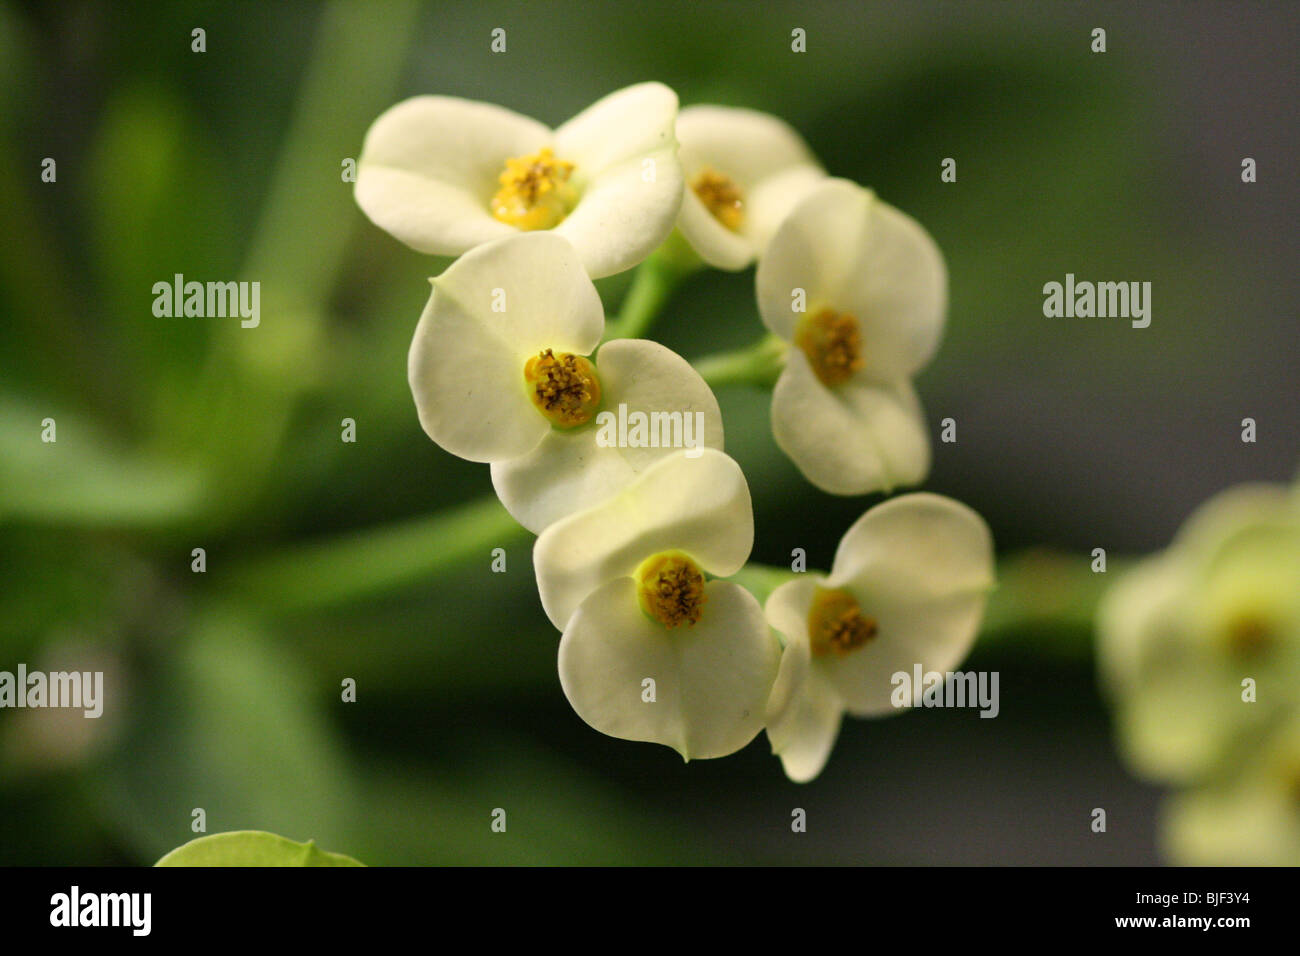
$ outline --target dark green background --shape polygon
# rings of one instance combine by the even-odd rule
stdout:
[[[1290,478],[1298,458],[1296,295],[1296,7],[1282,3],[684,3],[348,5],[104,2],[0,5],[0,569],[0,666],[102,666],[114,684],[99,723],[51,712],[0,712],[0,863],[148,863],[190,837],[190,809],[206,809],[208,830],[265,828],[376,864],[526,862],[1130,863],[1155,861],[1158,792],[1127,777],[1114,756],[1089,650],[1093,581],[1079,555],[1103,546],[1114,556],[1161,547],[1195,503],[1239,480]],[[939,710],[847,725],[825,774],[810,786],[789,784],[761,738],[736,757],[685,765],[667,748],[616,741],[588,729],[567,707],[555,673],[556,636],[537,602],[524,533],[504,536],[510,572],[490,575],[486,552],[456,570],[438,564],[456,541],[425,533],[427,516],[490,492],[487,469],[445,455],[420,432],[405,381],[405,352],[438,262],[413,253],[363,219],[338,171],[379,111],[406,96],[430,91],[492,101],[556,125],[608,91],[649,78],[670,84],[682,99],[767,109],[799,128],[831,173],[863,182],[928,226],[946,255],[952,280],[948,336],[918,384],[931,423],[956,418],[959,442],[938,446],[928,489],[963,499],[987,517],[1008,565],[971,666],[1001,671],[1001,716]],[[873,499],[834,499],[812,490],[773,446],[762,392],[721,391],[729,452],[745,467],[757,506],[756,560],[781,564],[797,546],[824,568],[841,533]],[[747,343],[759,333],[750,272],[696,276],[671,303],[655,336],[688,357]],[[262,282],[262,328],[242,331],[235,320],[154,318],[151,287],[176,274]],[[1119,319],[1044,319],[1041,286],[1070,272],[1081,279],[1152,282],[1153,324],[1142,331]],[[295,570],[351,533],[363,535],[336,563]],[[208,574],[190,573],[190,548],[207,548]],[[1109,833],[1090,833],[1091,808],[1108,809]],[[627,276],[600,283],[613,312]],[[339,703],[341,678],[358,680],[358,703]],[[58,444],[39,443],[43,417],[57,418]],[[791,808],[808,810],[808,833],[790,833]],[[1259,182],[1240,182],[1242,157],[1258,160]],[[508,810],[507,834],[489,832],[492,808]],[[357,444],[339,442],[341,418],[357,420]],[[492,28],[507,29],[508,53],[489,52]],[[58,184],[38,180],[45,156],[57,158]],[[790,53],[791,28],[807,30],[808,53]],[[1245,416],[1258,420],[1258,444],[1238,439]],[[958,182],[940,183],[940,160],[957,159]],[[1089,52],[1095,26],[1107,29],[1108,53]],[[189,52],[192,28],[207,30],[207,53]]]

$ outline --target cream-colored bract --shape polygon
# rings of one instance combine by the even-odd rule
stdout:
[[[704,582],[702,610],[695,621],[669,626],[647,614],[638,596],[637,572],[647,560],[666,553],[685,556],[707,575],[724,576],[737,572],[749,557],[753,539],[752,505],[741,469],[722,452],[707,448],[697,459],[678,451],[652,464],[617,495],[603,503],[552,524],[535,542],[534,563],[543,607],[562,634],[558,659],[561,684],[576,712],[595,729],[614,737],[661,743],[678,751],[686,759],[719,757],[741,749],[763,728],[766,704],[778,668],[779,648],[753,595],[731,582],[715,580]]]
[[[683,183],[674,130],[678,99],[670,88],[652,81],[613,92],[556,129],[498,106],[448,96],[420,96],[398,103],[379,117],[368,131],[358,165],[356,201],[373,222],[416,250],[433,255],[459,255],[484,243],[519,233],[516,227],[493,217],[491,205],[507,162],[550,148],[557,159],[573,164],[571,183],[578,196],[572,210],[551,230],[573,244],[588,275],[596,278],[624,271],[644,260],[671,232],[681,204]]]
[[[587,595],[614,579],[631,575],[643,560],[661,551],[678,550],[689,554],[708,574],[724,578],[737,572],[747,562],[755,536],[749,489],[739,466],[723,452],[707,449],[696,459],[678,450],[650,466],[612,498],[552,524],[538,538],[534,547],[534,564],[542,606],[556,627],[562,630]]]
[[[450,453],[472,461],[489,462],[527,455],[541,443],[552,427],[529,400],[523,372],[526,361],[547,349],[584,356],[594,351],[604,331],[604,312],[599,296],[569,242],[551,233],[539,232],[511,236],[479,247],[464,255],[432,282],[432,294],[419,321],[409,353],[408,376],[420,421],[428,436]]]
[[[785,647],[767,714],[769,738],[790,779],[803,783],[819,775],[832,749],[844,711],[863,718],[894,713],[892,676],[900,671],[910,674],[918,663],[926,671],[947,672],[966,656],[977,634],[988,592],[994,585],[994,558],[991,534],[979,514],[952,499],[928,493],[912,493],[881,503],[868,511],[843,535],[829,576],[807,574],[776,588],[764,608],[768,623],[783,636]],[[840,655],[813,655],[810,642],[809,617],[818,588],[847,591],[876,625],[876,633],[862,646]]]
[[[574,710],[593,728],[612,737],[666,744],[687,760],[723,757],[745,747],[763,729],[765,704],[778,670],[779,646],[765,623],[760,605],[750,593],[732,582],[714,580],[705,585],[706,602],[699,622],[669,629],[645,614],[638,603],[634,579],[621,576],[599,587],[578,606],[561,637],[558,660],[561,685]]]
[[[677,135],[686,188],[678,221],[679,230],[703,261],[712,267],[733,272],[747,267],[762,252],[785,216],[811,188],[826,178],[826,174],[798,133],[778,118],[759,111],[711,105],[685,107],[677,118]],[[723,223],[701,199],[693,187],[702,175],[718,174],[737,188],[740,198],[739,225],[734,229]]]
[[[759,260],[756,278],[759,311],[768,330],[788,342],[797,342],[801,322],[825,309],[852,318],[859,338],[852,373],[843,381],[829,386],[820,379],[797,343],[790,348],[787,365],[774,389],[771,415],[775,440],[811,483],[830,493],[854,496],[922,482],[930,467],[930,445],[926,422],[910,380],[931,358],[942,336],[947,305],[947,277],[943,257],[933,240],[917,222],[855,184],[841,179],[829,179],[812,189],[785,218]]]
[[[602,388],[602,410],[591,422],[569,430],[551,429],[531,452],[520,457],[492,462],[492,483],[501,502],[520,524],[537,534],[559,519],[610,498],[653,463],[693,442],[692,455],[706,448],[723,449],[723,423],[715,396],[690,363],[662,345],[648,340],[614,340],[602,346],[593,358]],[[606,428],[606,420],[616,423],[621,415],[647,425],[629,441],[604,442],[609,432],[618,440],[617,428]]]

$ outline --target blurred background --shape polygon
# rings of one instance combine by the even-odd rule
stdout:
[[[1119,764],[1094,674],[1090,617],[1098,588],[1130,556],[1162,547],[1195,504],[1237,481],[1290,479],[1300,458],[1297,358],[1297,10],[1288,4],[840,3],[616,3],[595,4],[3,3],[0,11],[0,537],[0,668],[105,670],[109,687],[104,718],[63,711],[0,711],[0,864],[147,864],[191,837],[191,810],[204,808],[208,832],[264,828],[374,863],[777,863],[1136,864],[1156,862],[1158,790],[1134,781]],[[962,499],[987,517],[1000,548],[1002,585],[969,666],[1001,672],[1001,715],[935,710],[846,725],[826,772],[810,786],[789,784],[762,737],[735,757],[686,765],[668,748],[611,740],[586,727],[565,702],[555,671],[556,636],[536,600],[527,535],[499,516],[486,469],[445,455],[421,433],[405,380],[406,347],[441,261],[419,256],[365,221],[339,173],[380,111],[409,94],[440,93],[491,101],[556,125],[607,92],[649,78],[670,84],[683,101],[758,107],[798,128],[831,173],[860,181],[920,220],[940,242],[952,276],[949,335],[918,384],[931,424],[954,417],[959,441],[937,445],[928,489]],[[825,568],[843,531],[874,499],[834,499],[811,488],[772,444],[765,392],[737,387],[720,391],[729,451],[743,465],[755,497],[758,560],[782,566],[796,546]],[[654,336],[688,357],[749,343],[759,332],[750,272],[697,274],[672,301]],[[152,285],[173,277],[261,282],[261,327],[245,331],[235,319],[155,318]],[[1043,318],[1043,284],[1078,279],[1152,282],[1152,322]],[[490,553],[458,528],[497,522],[509,571],[489,574]],[[1090,575],[1086,555],[1100,546],[1112,557],[1109,575]],[[629,275],[599,283],[613,313]],[[1090,832],[1092,807],[1107,808],[1108,833]],[[1240,442],[1241,418],[1257,419],[1259,442]],[[807,809],[808,833],[790,833],[792,808]],[[957,159],[957,183],[939,181],[944,157]],[[1242,158],[1257,160],[1258,183],[1241,182]],[[507,834],[490,832],[495,807],[508,810]],[[1090,52],[1092,28],[1106,29],[1107,53]],[[807,30],[807,53],[790,52],[793,28]],[[488,48],[495,27],[507,30],[506,54]],[[57,420],[57,443],[39,440],[45,417]],[[356,420],[356,443],[340,441],[342,419]],[[343,679],[356,679],[357,702],[340,701]],[[57,182],[41,182],[44,158],[57,160]],[[206,53],[191,52],[193,29],[206,30]],[[196,547],[206,549],[207,572],[190,571]]]

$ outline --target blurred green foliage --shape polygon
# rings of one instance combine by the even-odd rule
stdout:
[[[116,4],[0,5],[0,196],[8,237],[0,278],[0,668],[52,659],[78,640],[107,660],[118,693],[85,741],[0,712],[0,863],[149,863],[190,838],[191,810],[204,807],[212,830],[263,829],[342,850],[368,863],[909,862],[1022,859],[1038,844],[1080,859],[1143,860],[1149,840],[1103,850],[1061,837],[1045,842],[995,810],[981,819],[1002,839],[973,845],[960,838],[1049,735],[1073,735],[1074,760],[1058,780],[1103,777],[1149,820],[1151,797],[1120,776],[1090,680],[1089,620],[1098,587],[1082,559],[1038,551],[1007,563],[975,663],[1004,669],[1023,693],[992,729],[930,714],[849,727],[824,779],[804,790],[787,783],[761,740],[732,760],[683,767],[674,754],[599,737],[569,711],[555,678],[555,636],[536,601],[527,537],[490,503],[487,470],[443,455],[419,430],[405,380],[405,351],[439,262],[412,253],[363,220],[339,171],[378,112],[407,94],[436,92],[490,100],[556,124],[607,91],[650,77],[674,86],[685,103],[713,101],[774,111],[801,130],[832,173],[861,180],[930,227],[948,257],[952,288],[950,335],[919,385],[932,419],[955,413],[963,426],[961,451],[939,448],[932,488],[983,510],[1003,544],[1040,540],[1087,551],[1059,502],[1029,507],[1026,461],[1040,454],[1005,416],[1026,376],[1103,391],[1145,375],[1159,391],[1249,356],[1203,343],[1239,299],[1231,277],[1276,295],[1276,283],[1248,253],[1220,270],[1228,240],[1181,228],[1176,193],[1152,181],[1162,144],[1149,123],[1157,96],[1133,51],[1090,61],[1080,20],[1028,4],[597,4]],[[781,566],[797,545],[824,568],[841,533],[869,502],[818,495],[772,445],[764,393],[729,387],[720,391],[729,451],[746,470],[756,501],[759,561]],[[1089,268],[1107,278],[1156,278],[1162,311],[1181,323],[1133,346],[1121,330],[1061,326],[1041,335],[1041,282]],[[694,276],[669,305],[656,336],[689,358],[746,344],[759,333],[750,274]],[[261,281],[263,324],[153,317],[151,287],[173,276]],[[490,556],[467,531],[487,526],[510,557],[506,575],[487,574]],[[816,807],[819,832],[792,846],[787,823],[792,805]],[[487,43],[493,26],[508,29],[509,53],[494,58]],[[630,278],[598,283],[612,313]],[[959,184],[939,183],[941,157],[959,156]],[[789,54],[790,26],[808,29],[809,54]],[[873,825],[893,814],[900,839],[881,842]],[[58,184],[39,182],[42,157],[58,158]],[[927,796],[887,784],[891,774],[911,774]],[[488,829],[495,807],[510,813],[506,835]],[[342,418],[356,419],[357,444],[339,442]],[[193,27],[207,30],[207,53],[189,52]],[[39,442],[44,417],[57,420],[57,444]],[[340,702],[342,679],[356,679],[357,703]],[[973,748],[988,756],[983,771],[960,762]],[[190,572],[195,547],[206,549],[207,573]],[[1164,280],[1179,271],[1200,276],[1195,286]]]

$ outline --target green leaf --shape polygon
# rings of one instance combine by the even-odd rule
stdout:
[[[100,812],[135,846],[143,859],[153,859],[174,845],[178,835],[189,834],[194,809],[202,809],[211,825],[232,830],[251,829],[309,834],[325,843],[340,842],[350,833],[356,781],[324,702],[337,700],[340,675],[312,673],[257,625],[230,610],[215,608],[200,612],[185,636],[173,638],[162,658],[134,676],[143,689],[131,697],[128,725],[118,747],[94,777],[94,797]]]
[[[365,865],[346,855],[321,851],[312,841],[298,843],[278,835],[262,831],[234,831],[204,836],[189,842],[163,856],[155,865],[161,867],[299,867],[357,867]]]

